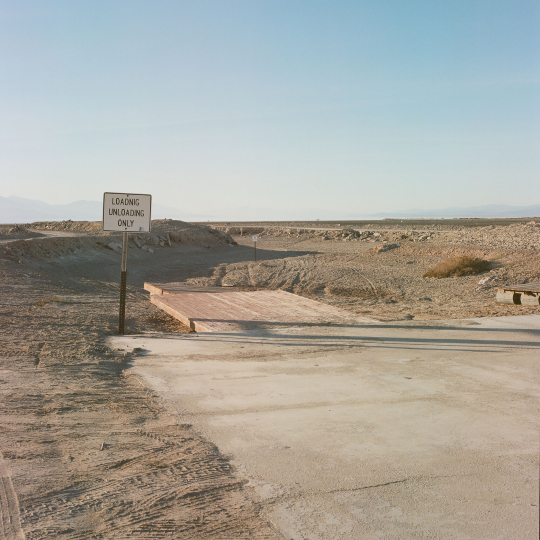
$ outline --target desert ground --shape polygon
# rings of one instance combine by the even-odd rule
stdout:
[[[538,427],[540,308],[495,303],[496,287],[540,281],[540,220],[528,220],[343,223],[242,223],[190,224],[169,220],[154,221],[152,234],[130,235],[126,337],[117,336],[120,261],[119,236],[102,233],[99,222],[53,222],[0,226],[1,421],[0,442],[0,539],[236,538],[295,539],[366,538],[417,539],[536,538],[538,534]],[[151,304],[142,286],[145,281],[236,287],[247,290],[283,289],[373,319],[370,327],[275,328],[219,338],[195,333]],[[436,263],[462,254],[489,260],[492,268],[481,275],[434,279],[421,276]],[[258,235],[257,262],[250,237]]]

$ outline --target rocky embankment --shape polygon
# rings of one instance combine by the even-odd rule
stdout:
[[[120,250],[122,245],[121,234],[101,231],[101,222],[75,222],[70,220],[61,222],[40,222],[24,228],[25,234],[10,236],[14,239],[0,247],[0,256],[20,263],[24,258],[41,259],[87,254],[100,249]],[[172,247],[176,244],[207,246],[212,246],[235,243],[231,236],[222,231],[173,220],[154,220],[152,224],[152,229],[151,233],[129,234],[129,247],[152,253],[157,249]],[[73,235],[51,236],[44,236],[38,232],[34,232],[35,238],[30,236],[29,227],[34,231],[73,233]]]
[[[230,235],[237,236],[257,235],[262,237],[281,238],[294,238],[326,241],[331,240],[365,242],[392,244],[427,242],[438,244],[462,246],[480,246],[486,248],[494,248],[518,250],[523,249],[533,249],[540,250],[540,222],[532,221],[526,224],[516,223],[505,226],[490,225],[485,227],[423,231],[419,230],[388,230],[366,229],[362,230],[345,228],[335,229],[327,229],[263,227],[231,226],[217,228]]]

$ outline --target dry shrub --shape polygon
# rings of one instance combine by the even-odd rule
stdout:
[[[490,262],[482,259],[465,256],[449,259],[438,264],[426,272],[423,276],[425,278],[429,277],[442,278],[456,276],[476,275],[489,270],[493,267]]]

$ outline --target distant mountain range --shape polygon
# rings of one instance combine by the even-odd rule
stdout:
[[[370,215],[369,218],[399,218],[403,219],[408,218],[489,218],[507,218],[536,217],[540,216],[540,205],[522,206],[498,205],[486,205],[484,206],[470,207],[466,208],[460,207],[455,207],[433,210],[412,210],[404,212],[384,212]]]
[[[67,204],[59,205],[53,205],[40,201],[17,197],[0,197],[0,223],[30,223],[38,221],[57,221],[71,219],[77,221],[102,221],[103,201],[88,201],[82,200]],[[157,204],[152,204],[152,219],[161,219],[165,218],[198,221],[208,219],[199,214],[187,214],[178,209],[168,207]]]
[[[60,205],[53,205],[40,201],[17,197],[0,197],[0,223],[29,223],[37,221],[54,221],[70,219],[75,220],[100,221],[102,217],[102,201],[76,201],[72,203]],[[415,210],[395,212],[383,212],[362,216],[362,219],[373,219],[396,218],[400,219],[415,218],[501,218],[540,217],[540,205],[522,206],[496,205],[488,205],[466,208],[457,207],[434,210]],[[190,213],[186,213],[179,209],[153,204],[152,209],[152,218],[157,219],[167,218],[188,221],[205,221],[212,216]],[[243,215],[235,216],[232,211],[229,220],[243,220]],[[355,219],[356,216],[343,215],[341,219]],[[301,216],[290,216],[289,219],[301,219]],[[266,210],[265,214],[269,214],[270,210]]]

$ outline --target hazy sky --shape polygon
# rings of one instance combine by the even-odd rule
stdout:
[[[540,204],[540,3],[536,0],[477,0],[233,1],[95,1],[44,1],[0,0],[0,193],[65,204],[79,199],[100,200],[104,191],[150,192],[157,203],[218,219],[340,218],[384,211],[492,204]]]

